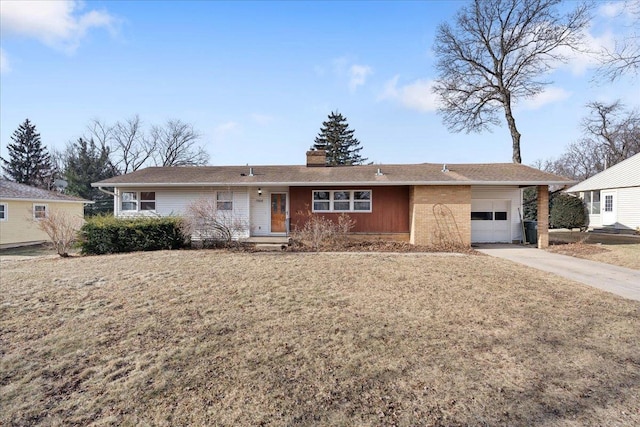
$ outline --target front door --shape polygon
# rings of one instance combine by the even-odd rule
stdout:
[[[602,225],[605,226],[615,225],[617,220],[616,213],[616,192],[614,191],[608,192],[602,191],[601,196],[601,211]]]
[[[286,193],[271,193],[271,233],[286,233],[286,208],[287,204],[286,199]]]

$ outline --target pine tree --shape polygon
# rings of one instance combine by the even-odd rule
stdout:
[[[87,140],[80,137],[77,142],[68,147],[64,155],[64,177],[68,184],[65,191],[66,193],[97,202],[93,205],[87,206],[85,210],[86,214],[112,210],[112,197],[100,191],[96,188],[91,187],[91,183],[103,180],[117,175],[116,169],[111,162],[109,148],[103,145],[99,148],[93,139]]]
[[[8,145],[9,161],[0,158],[3,164],[4,178],[12,180],[16,182],[40,188],[49,189],[51,185],[54,174],[54,170],[48,150],[43,146],[40,138],[40,134],[36,131],[36,126],[26,119],[11,136],[13,143]]]
[[[317,150],[325,150],[327,155],[327,165],[335,166],[338,165],[359,165],[364,163],[367,159],[362,157],[359,153],[362,149],[359,141],[354,136],[355,130],[349,128],[346,118],[339,113],[335,112],[331,112],[328,117],[328,121],[324,121],[320,132],[316,138],[314,144],[311,148]]]

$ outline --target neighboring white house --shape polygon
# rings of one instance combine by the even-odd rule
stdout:
[[[589,214],[591,228],[608,227],[623,229],[634,230],[640,227],[640,153],[629,158],[601,172],[570,188],[565,191],[578,195],[585,201]]]

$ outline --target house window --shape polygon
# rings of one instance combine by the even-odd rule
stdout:
[[[216,197],[216,210],[229,211],[233,210],[233,192],[217,192]]]
[[[140,192],[140,211],[155,211],[156,207],[155,192]]]
[[[155,211],[156,207],[156,192],[146,192],[123,192],[121,195],[121,211]]]
[[[41,204],[34,204],[33,207],[33,216],[35,220],[40,220],[46,218],[47,214],[47,205]]]
[[[600,190],[596,191],[588,191],[583,193],[585,205],[590,215],[596,215],[600,214]]]
[[[121,195],[122,204],[121,205],[121,211],[137,211],[137,192],[123,192]]]
[[[613,195],[605,195],[605,200],[604,211],[607,212],[613,212]]]
[[[312,192],[313,206],[313,212],[371,212],[371,190],[337,190],[333,191],[321,190],[315,190]]]
[[[8,205],[6,204],[0,204],[0,221],[6,221],[8,217]]]

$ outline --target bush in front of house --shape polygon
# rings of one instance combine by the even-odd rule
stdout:
[[[583,229],[587,227],[589,223],[589,219],[586,208],[583,202],[580,198],[563,193],[555,196],[550,211],[550,224],[552,228],[565,228],[569,229],[578,228]]]
[[[179,217],[122,219],[111,216],[96,216],[89,219],[82,227],[80,231],[80,244],[82,254],[89,254],[93,255],[140,251],[148,251],[168,249],[179,249],[186,245],[187,240],[182,231],[182,222]]]

